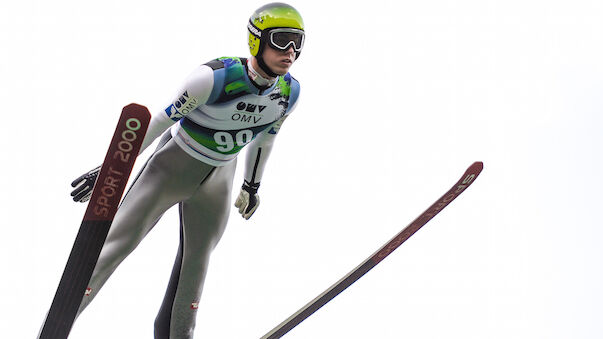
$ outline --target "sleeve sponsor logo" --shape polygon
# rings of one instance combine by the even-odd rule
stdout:
[[[190,97],[186,90],[176,101],[165,109],[165,112],[170,119],[174,121],[178,121],[193,110],[198,106],[198,101],[195,97]]]
[[[284,119],[277,121],[271,128],[267,133],[272,134],[277,134],[279,131],[281,127],[284,120]]]

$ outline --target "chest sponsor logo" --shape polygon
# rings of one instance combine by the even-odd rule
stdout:
[[[239,121],[251,123],[252,121],[255,125],[256,124],[263,118],[261,116],[249,115],[237,113],[236,113],[231,116],[232,121]]]
[[[251,113],[255,113],[256,112],[260,113],[268,106],[252,104],[243,102],[239,102],[236,107],[238,111],[243,111]]]

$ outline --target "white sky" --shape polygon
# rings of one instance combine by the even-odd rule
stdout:
[[[474,186],[366,276],[288,334],[285,338],[547,338],[603,338],[602,216],[603,76],[603,1],[470,0],[374,1],[359,3],[347,1],[294,1],[307,25],[307,44],[291,73],[303,84],[300,104],[279,135],[261,189],[262,205],[250,221],[243,221],[233,208],[229,227],[214,253],[199,312],[196,338],[259,338],[374,252],[448,189],[474,160],[482,160],[486,167]],[[170,99],[188,72],[199,64],[224,55],[247,56],[245,21],[261,1],[157,1],[127,0],[95,2],[26,0],[0,3],[0,98],[5,118],[3,123],[0,210],[4,234],[0,239],[1,289],[4,313],[0,331],[5,338],[34,338],[53,296],[86,206],[70,201],[70,181],[101,162],[122,106],[134,101],[146,105],[155,113]],[[119,269],[73,329],[71,338],[152,338],[153,321],[162,299],[177,249],[178,216],[172,209]],[[234,186],[242,184],[241,165]],[[144,153],[137,168],[150,154]]]

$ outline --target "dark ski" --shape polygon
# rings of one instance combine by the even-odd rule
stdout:
[[[146,107],[134,103],[124,107],[109,147],[71,252],[48,314],[39,336],[40,339],[56,339],[67,338],[108,233],[110,227],[118,207],[150,121],[150,114]]]
[[[344,277],[317,297],[262,337],[260,339],[275,339],[280,338],[327,303],[359,279],[389,255],[416,232],[463,192],[470,185],[471,185],[483,169],[483,162],[474,162],[466,171],[458,182],[416,219],[377,251]]]

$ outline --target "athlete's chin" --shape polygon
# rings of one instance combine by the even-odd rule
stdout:
[[[288,64],[286,65],[276,65],[270,68],[276,74],[281,76],[287,74],[292,64]]]

